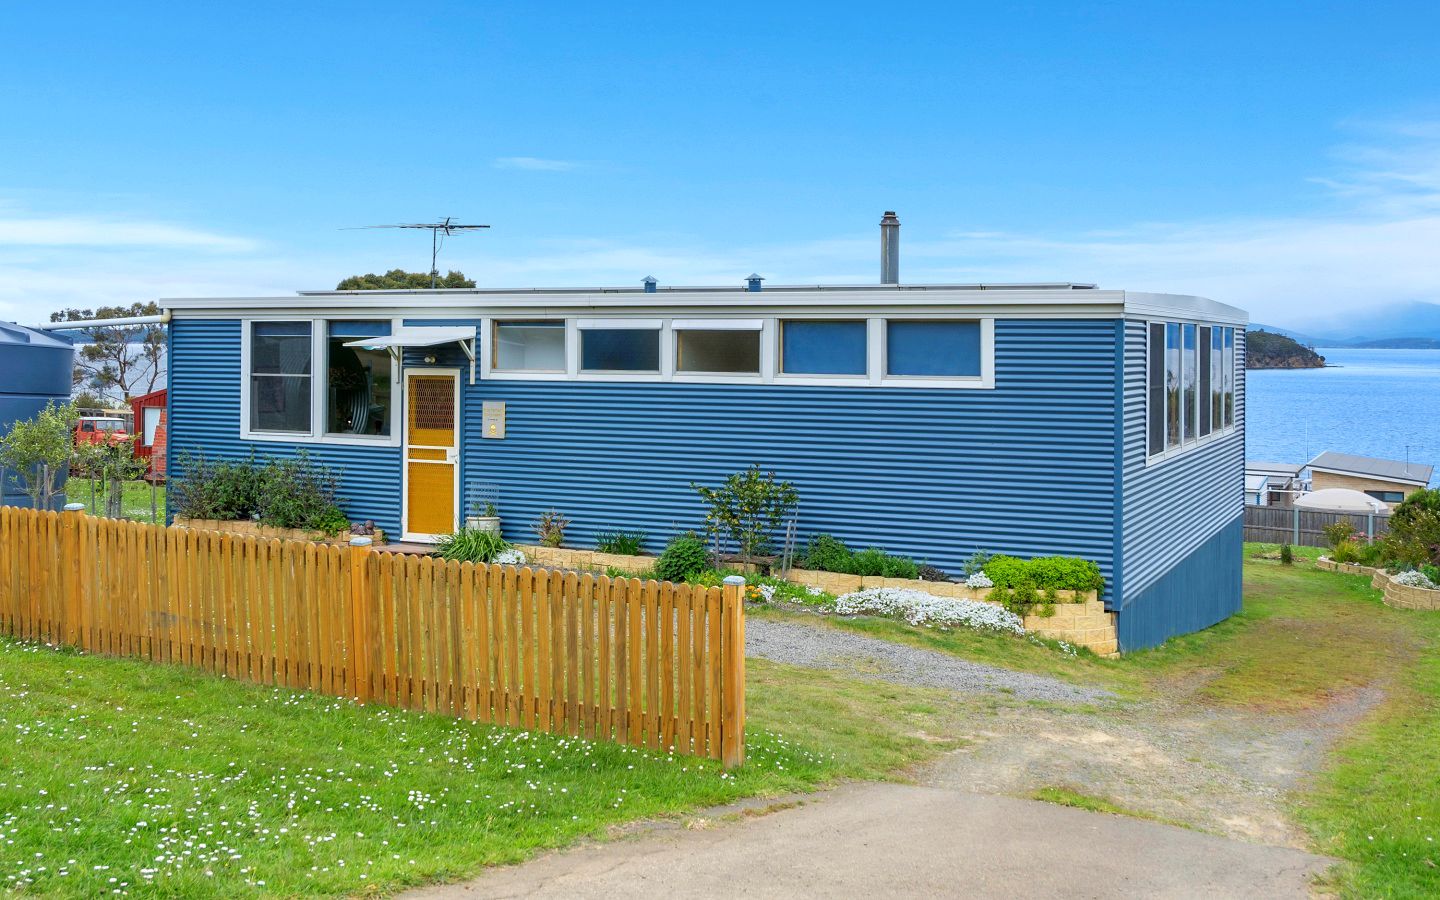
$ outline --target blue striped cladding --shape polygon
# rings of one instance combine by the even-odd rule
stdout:
[[[286,456],[304,450],[313,460],[339,469],[342,505],[352,520],[371,519],[392,535],[400,534],[400,453],[399,448],[241,440],[240,433],[241,350],[239,321],[178,319],[170,324],[170,348],[167,464],[171,479],[183,478],[183,456],[187,451],[213,459],[243,459],[253,451],[262,456]]]
[[[1128,652],[1157,645],[1170,637],[1203,629],[1219,622],[1240,611],[1243,574],[1243,512],[1216,531],[1143,589],[1127,598],[1126,606],[1117,617],[1118,640],[1122,652]]]
[[[531,541],[530,523],[551,506],[573,519],[566,542],[590,547],[601,530],[646,529],[652,552],[674,531],[702,527],[703,510],[690,482],[714,484],[753,462],[795,482],[800,494],[800,533],[831,532],[857,547],[875,545],[955,571],[976,548],[1029,555],[1072,554],[1096,560],[1109,578],[1114,547],[1112,509],[1117,501],[1114,452],[1114,322],[1079,320],[1001,320],[996,323],[996,388],[992,390],[819,387],[714,384],[482,380],[462,386],[466,438],[462,464],[465,483],[495,483],[506,537]],[[507,403],[506,439],[480,439],[482,400]],[[440,365],[465,366],[464,356],[449,349],[438,352]],[[472,324],[468,321],[409,320],[406,324]]]
[[[1120,588],[1121,622],[1133,615],[1129,607],[1141,597],[1150,608],[1140,617],[1152,627],[1122,626],[1121,649],[1127,651],[1157,644],[1169,637],[1214,623],[1240,609],[1240,582],[1224,579],[1216,585],[1223,590],[1203,612],[1186,611],[1192,596],[1171,573],[1197,555],[1213,551],[1220,534],[1229,536],[1237,566],[1242,554],[1239,532],[1231,527],[1244,510],[1244,368],[1237,363],[1236,406],[1236,432],[1155,465],[1146,465],[1145,400],[1145,322],[1126,322],[1124,350],[1123,485]],[[1175,615],[1168,619],[1155,611],[1171,601],[1176,605]],[[1239,356],[1243,361],[1243,329],[1236,328]],[[1170,585],[1170,595],[1156,584]],[[1206,619],[1202,625],[1184,625]]]

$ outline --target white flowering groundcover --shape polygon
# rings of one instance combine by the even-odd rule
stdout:
[[[1411,570],[1402,573],[1393,577],[1392,582],[1406,586],[1433,590],[1437,588],[1436,584],[1423,573],[1415,570]]]
[[[976,628],[1023,635],[1025,631],[1021,617],[998,606],[974,600],[940,597],[913,589],[887,588],[873,588],[841,595],[836,601],[835,610],[842,615],[868,614],[901,617],[911,625]]]

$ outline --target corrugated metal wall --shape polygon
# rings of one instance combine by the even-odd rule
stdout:
[[[393,536],[400,533],[400,449],[241,440],[240,435],[240,325],[238,321],[178,319],[170,324],[169,410],[167,414],[170,479],[183,478],[182,453],[202,453],[208,458],[244,459],[253,449],[257,454],[280,456],[304,450],[316,461],[341,469],[340,492],[346,502],[342,504],[352,520],[372,519]]]
[[[1073,554],[1096,560],[1110,576],[1116,492],[1114,442],[1114,322],[1090,320],[1004,320],[996,323],[996,390],[958,390],[640,383],[490,381],[462,385],[466,431],[463,478],[498,485],[504,533],[513,540],[534,540],[529,526],[542,511],[553,506],[574,520],[566,541],[574,546],[591,546],[598,532],[615,528],[646,529],[653,551],[674,531],[702,527],[703,509],[689,482],[713,484],[754,462],[795,482],[801,497],[799,519],[802,535],[828,530],[857,548],[873,544],[955,571],[976,548],[1023,554]],[[498,441],[479,438],[482,400],[507,403],[507,438]],[[444,350],[439,364],[464,366],[463,355]]]
[[[1172,577],[1174,572],[1192,570],[1195,558],[1231,553],[1237,567],[1242,554],[1240,521],[1244,500],[1244,364],[1237,364],[1236,431],[1203,447],[1153,466],[1146,466],[1145,395],[1145,322],[1133,321],[1125,324],[1122,559],[1120,578],[1122,651],[1155,645],[1169,637],[1213,624],[1240,610],[1239,578],[1230,578],[1228,564],[1215,574],[1218,580],[1201,579],[1214,590],[1196,593],[1187,586],[1193,579]],[[1239,357],[1243,361],[1243,328],[1236,328]],[[1168,603],[1176,606],[1173,617],[1159,613]],[[1130,608],[1141,601],[1147,609],[1137,613]],[[1217,542],[1229,541],[1228,550],[1220,551]],[[1202,605],[1198,610],[1188,608],[1194,601]]]
[[[1170,637],[1199,630],[1215,624],[1240,611],[1243,575],[1242,519],[1238,514],[1143,589],[1126,597],[1126,605],[1117,618],[1118,639],[1122,651],[1128,652],[1157,645]]]

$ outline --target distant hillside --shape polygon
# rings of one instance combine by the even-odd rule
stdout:
[[[1246,368],[1251,369],[1287,369],[1324,367],[1325,359],[1313,350],[1284,335],[1261,330],[1247,331],[1245,348]]]
[[[1310,346],[1353,348],[1395,348],[1426,349],[1440,347],[1440,304],[1414,301],[1379,307],[1360,307],[1348,313],[1305,322],[1303,332],[1296,329],[1253,323],[1250,328],[1288,336]]]

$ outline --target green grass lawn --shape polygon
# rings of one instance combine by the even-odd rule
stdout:
[[[889,777],[905,766],[956,746],[957,708],[940,692],[907,689],[756,661],[750,665],[748,762],[730,774],[714,762],[483,725],[243,684],[166,665],[93,657],[0,639],[0,889],[85,898],[118,889],[137,894],[193,897],[339,895],[459,878],[638,818],[675,813],[745,797],[805,789],[838,777]]]
[[[155,485],[155,503],[156,517],[152,520],[152,507],[151,486],[148,482],[138,480],[123,482],[122,517],[147,522],[163,522],[165,517],[166,484]],[[83,503],[88,511],[92,510],[92,481],[85,478],[73,477],[66,480],[66,503]],[[104,513],[104,498],[98,491],[93,499],[93,508],[99,515]]]

